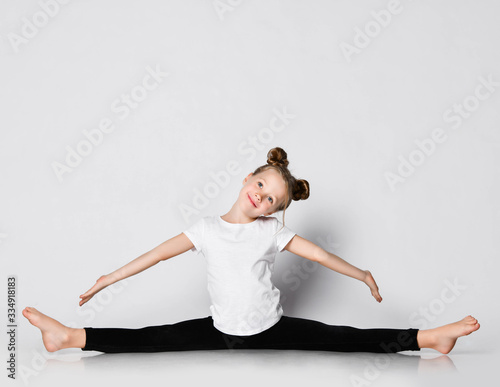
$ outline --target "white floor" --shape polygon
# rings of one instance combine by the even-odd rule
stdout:
[[[85,352],[75,349],[69,349],[50,354],[41,347],[21,350],[18,368],[18,383],[33,386],[88,386],[90,382],[100,386],[106,383],[140,386],[146,383],[159,382],[176,386],[190,385],[219,386],[272,386],[278,383],[288,386],[307,386],[309,382],[317,386],[454,386],[469,385],[494,380],[499,359],[499,353],[489,353],[468,349],[461,349],[457,346],[451,354],[445,355],[426,349],[416,352],[408,352],[396,354],[340,353],[317,351],[263,350],[197,351],[150,353],[105,354],[98,352]]]

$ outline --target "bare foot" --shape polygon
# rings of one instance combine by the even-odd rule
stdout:
[[[40,312],[35,307],[26,307],[22,312],[23,316],[27,318],[31,324],[35,326],[41,330],[42,338],[45,347],[48,352],[54,352],[61,349],[72,347],[72,329],[64,325]]]
[[[454,323],[448,324],[437,328],[431,329],[428,332],[433,339],[430,347],[444,354],[448,354],[453,348],[458,338],[469,334],[479,329],[480,325],[476,319],[469,315],[463,319]]]

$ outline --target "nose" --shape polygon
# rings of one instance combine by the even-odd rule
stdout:
[[[254,199],[257,201],[255,202],[260,202],[260,196],[256,193],[255,195],[254,193]]]

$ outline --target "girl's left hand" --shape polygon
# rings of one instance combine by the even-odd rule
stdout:
[[[364,280],[365,284],[370,288],[372,296],[379,302],[383,301],[382,300],[382,298],[379,293],[378,287],[370,271],[366,270],[363,271],[367,274],[366,275]]]
[[[79,296],[82,299],[79,301],[79,305],[81,306],[87,302],[97,293],[108,286],[114,283],[113,282],[110,278],[112,278],[108,275],[102,275],[96,282],[92,287],[91,289]]]

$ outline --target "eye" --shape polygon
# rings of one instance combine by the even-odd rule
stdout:
[[[269,195],[268,199],[270,199],[270,203],[273,203],[273,200]],[[259,184],[257,185],[263,186],[261,182],[260,181],[256,183]]]

